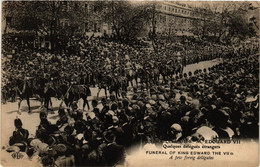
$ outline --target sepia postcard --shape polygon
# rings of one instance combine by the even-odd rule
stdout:
[[[260,3],[256,1],[60,1],[2,1],[1,50],[1,166],[46,167],[104,166],[133,167],[144,166],[161,167],[176,166],[209,167],[255,167],[259,165],[259,103]]]

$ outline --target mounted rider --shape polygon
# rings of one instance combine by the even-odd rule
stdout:
[[[20,79],[23,77],[19,76],[21,77],[17,77],[16,82],[17,82],[16,91],[16,95],[18,95],[18,112],[20,115],[20,105],[23,99],[26,99],[27,101],[28,107],[28,111],[30,114],[31,110],[30,105],[29,98],[32,97],[33,93],[33,86],[32,82],[33,77],[31,77],[25,76],[24,79]]]
[[[134,67],[128,55],[126,55],[125,58],[126,61],[125,66],[126,76],[128,80],[128,83],[130,80],[131,86],[133,86],[133,82],[135,71],[134,72]]]

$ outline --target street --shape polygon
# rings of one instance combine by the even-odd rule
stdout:
[[[34,137],[37,127],[39,124],[40,120],[39,115],[40,111],[39,109],[40,105],[40,101],[31,100],[30,102],[32,110],[32,113],[28,114],[28,108],[26,102],[26,100],[24,100],[21,105],[21,109],[22,109],[21,115],[17,113],[18,107],[17,101],[13,103],[9,102],[6,104],[2,104],[1,113],[2,123],[1,125],[3,130],[2,133],[2,138],[1,140],[2,146],[6,146],[8,144],[9,138],[12,134],[13,130],[15,129],[14,124],[14,119],[17,117],[21,119],[23,123],[23,128],[28,129],[30,134],[29,137]],[[206,61],[195,64],[191,64],[184,67],[184,73],[190,72],[189,71],[193,72],[197,69],[202,69],[210,67],[217,64],[223,60],[219,59],[216,59],[211,61]],[[53,107],[55,114],[48,114],[48,119],[51,123],[55,124],[58,118],[58,116],[57,111],[61,102],[61,101],[54,98],[52,98]],[[89,99],[89,103],[91,108],[91,99],[95,98],[97,94],[98,90],[98,88],[91,88],[90,87],[92,96]],[[81,110],[83,105],[83,100],[82,99],[78,102],[78,106]],[[104,97],[104,90],[101,90],[99,97]],[[90,111],[85,111],[87,110],[87,106],[86,105],[84,113],[88,112]],[[177,94],[176,98],[178,99],[179,95]],[[99,103],[98,107],[101,107],[101,104]],[[64,104],[63,105],[65,108]]]

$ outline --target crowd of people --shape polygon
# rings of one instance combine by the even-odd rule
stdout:
[[[120,86],[121,95],[111,93],[109,98],[95,99],[91,101],[91,109],[87,112],[82,111],[74,101],[70,108],[64,109],[60,108],[58,112],[59,118],[55,125],[48,121],[46,109],[40,112],[40,122],[34,138],[28,138],[28,131],[22,128],[22,122],[19,118],[14,121],[16,129],[9,141],[10,151],[17,150],[26,152],[29,158],[37,155],[41,157],[44,166],[53,165],[58,157],[73,155],[76,166],[113,166],[124,162],[125,157],[134,146],[142,147],[149,143],[161,143],[165,141],[198,141],[218,139],[258,139],[259,105],[259,77],[258,44],[238,47],[226,47],[222,46],[223,50],[218,50],[214,53],[200,55],[191,52],[183,56],[172,56],[175,54],[170,45],[161,47],[156,51],[140,47],[133,47],[119,43],[102,39],[89,40],[85,39],[78,42],[79,56],[67,53],[56,54],[40,53],[33,53],[29,54],[29,50],[19,54],[16,58],[4,63],[4,70],[10,72],[4,76],[6,80],[5,90],[15,87],[7,84],[15,84],[14,80],[19,77],[29,76],[35,78],[42,75],[55,84],[63,82],[96,86],[104,84],[103,78],[110,75],[114,78],[126,77],[131,79],[122,79]],[[227,61],[206,69],[185,73],[176,67],[211,59],[221,57]],[[136,77],[137,84],[130,83]],[[138,74],[131,78],[131,72]],[[124,90],[123,81],[127,82]],[[98,107],[100,101],[102,106]]]
[[[217,45],[200,45],[193,43],[179,44],[168,44],[162,41],[158,41],[154,49],[150,47],[144,47],[143,44],[129,45],[122,43],[113,41],[109,39],[81,37],[81,38],[71,40],[69,47],[61,52],[50,53],[46,51],[33,50],[28,48],[24,49],[15,50],[10,59],[5,56],[2,59],[3,68],[2,79],[2,101],[10,100],[14,101],[17,94],[17,86],[22,93],[22,91],[18,84],[26,78],[33,78],[34,83],[43,78],[46,83],[53,82],[55,86],[63,84],[70,85],[72,82],[76,84],[83,84],[95,87],[102,84],[109,77],[113,77],[116,81],[121,89],[125,91],[129,81],[141,79],[140,83],[144,83],[148,87],[158,81],[160,76],[163,76],[163,80],[170,78],[175,74],[181,73],[184,66],[206,60],[210,60],[221,57],[231,57],[235,54],[240,54],[244,53],[249,54],[256,51],[258,46],[242,46],[238,47]]]

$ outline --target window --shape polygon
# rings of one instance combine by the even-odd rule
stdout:
[[[157,5],[156,7],[157,9],[161,9],[162,7],[162,5]]]

